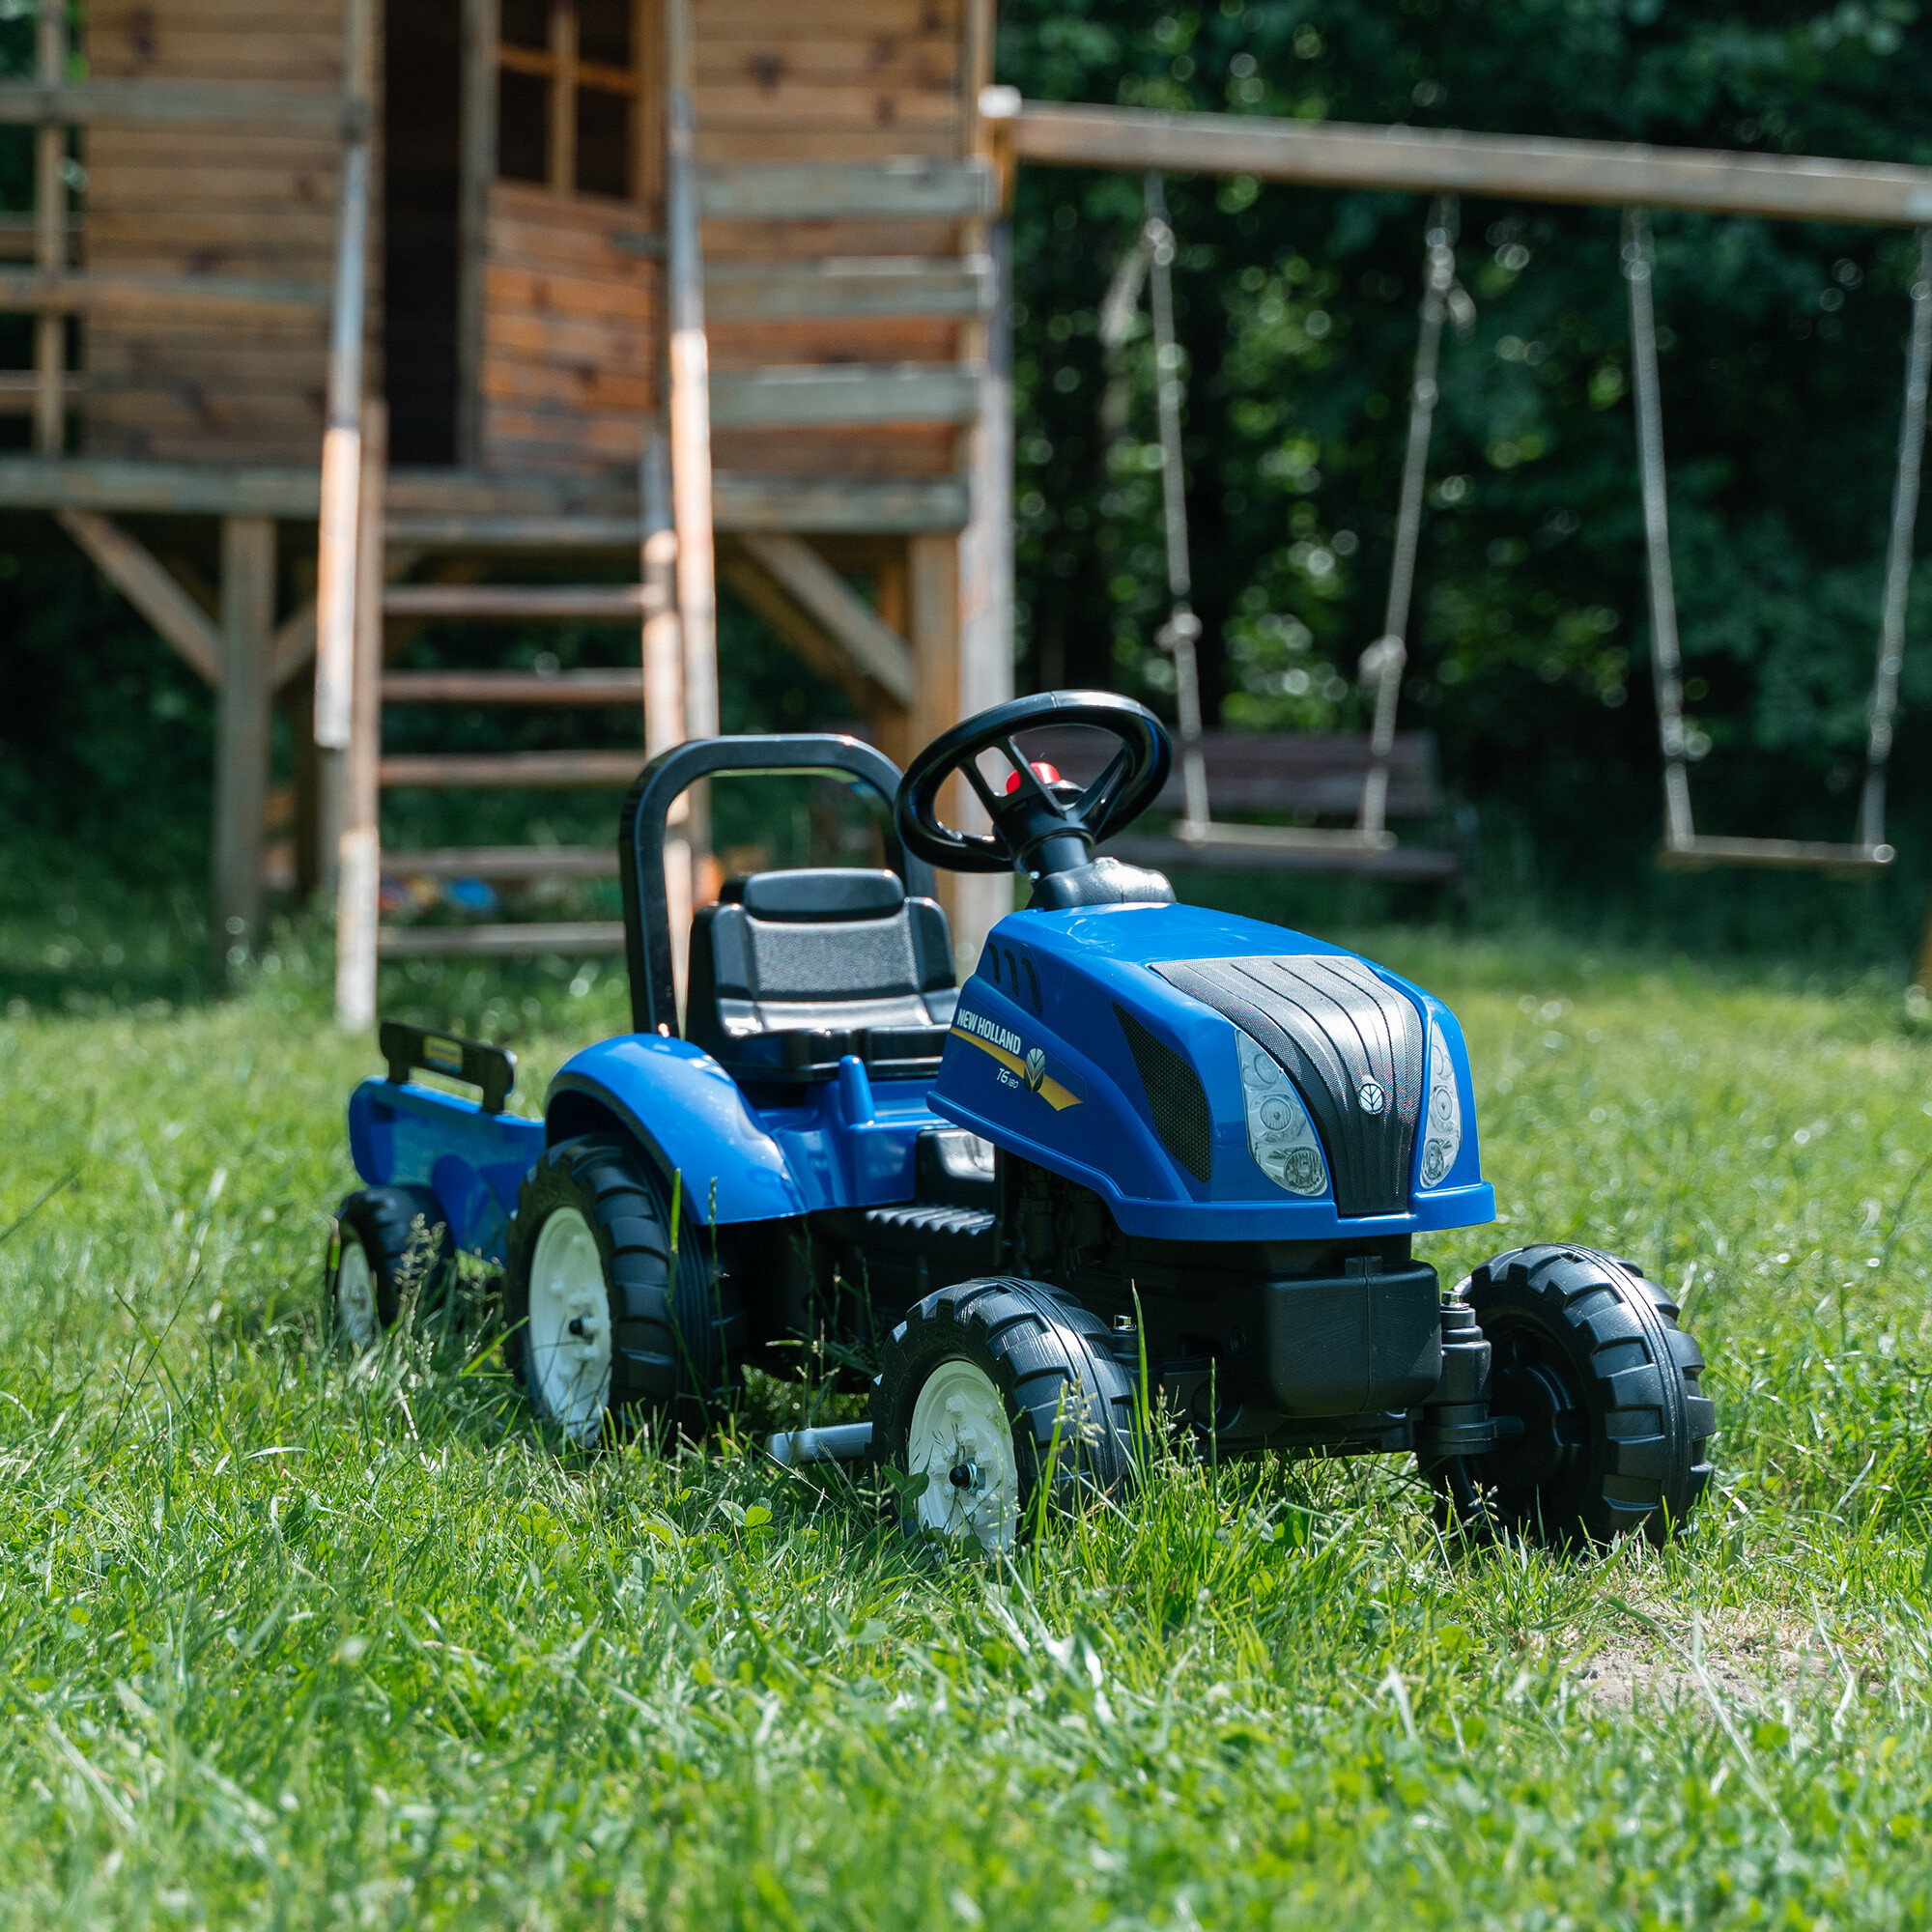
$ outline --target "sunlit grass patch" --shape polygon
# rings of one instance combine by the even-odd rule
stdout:
[[[1123,1501],[1060,1521],[1005,1566],[900,1540],[863,1475],[778,1468],[757,1444],[798,1406],[769,1383],[699,1446],[648,1439],[584,1454],[536,1429],[487,1346],[473,1272],[463,1321],[428,1310],[361,1362],[328,1345],[317,1293],[327,1213],[350,1182],[340,1108],[373,1058],[269,987],[222,1009],[0,1023],[0,1079],[14,1125],[0,1179],[0,1886],[12,1922],[928,1925],[1924,1923],[1932,1915],[1931,1440],[1932,1044],[1901,1030],[1888,999],[1659,976],[1546,953],[1517,980],[1498,957],[1421,939],[1386,951],[1456,1005],[1473,1045],[1485,1157],[1506,1222],[1429,1244],[1448,1279],[1510,1242],[1550,1236],[1614,1248],[1671,1285],[1710,1359],[1721,1479],[1683,1543],[1574,1561],[1443,1541],[1419,1485],[1396,1463],[1164,1465]],[[526,1094],[611,1016],[562,992],[521,1016]]]

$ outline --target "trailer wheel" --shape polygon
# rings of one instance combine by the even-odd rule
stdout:
[[[523,1183],[510,1234],[504,1291],[506,1362],[540,1414],[581,1445],[597,1441],[609,1426],[626,1429],[648,1423],[697,1428],[741,1372],[747,1329],[735,1285],[727,1274],[713,1281],[709,1241],[685,1218],[674,1258],[671,1251],[668,1192],[642,1153],[612,1139],[585,1136],[548,1149]]]
[[[872,1402],[874,1454],[901,1479],[900,1520],[907,1533],[930,1532],[994,1552],[1010,1548],[1025,1532],[1043,1480],[1056,1506],[1069,1506],[1083,1495],[1117,1493],[1132,1478],[1133,1384],[1111,1351],[1103,1324],[1076,1304],[1035,1282],[989,1277],[952,1286],[920,1301],[888,1341]]]
[[[1588,1249],[1542,1244],[1500,1254],[1477,1269],[1466,1283],[1465,1295],[1492,1349],[1491,1412],[1520,1424],[1520,1435],[1481,1457],[1454,1459],[1427,1472],[1448,1515],[1481,1535],[1511,1534],[1559,1548],[1605,1544],[1637,1530],[1659,1547],[1686,1526],[1712,1476],[1707,1445],[1716,1429],[1715,1407],[1699,1386],[1704,1360],[1694,1340],[1676,1326],[1676,1304],[1630,1262]]]
[[[444,1211],[432,1188],[391,1185],[358,1189],[344,1199],[335,1218],[325,1266],[327,1299],[334,1325],[357,1353],[373,1350],[396,1321],[406,1294],[412,1290],[421,1305],[444,1285],[455,1256]],[[424,1233],[411,1240],[419,1220]]]

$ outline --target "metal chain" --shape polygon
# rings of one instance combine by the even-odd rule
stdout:
[[[1625,210],[1621,260],[1629,290],[1639,469],[1651,609],[1653,670],[1664,770],[1665,841],[1669,848],[1689,849],[1694,839],[1686,757],[1681,660],[1668,536],[1666,486],[1653,297],[1654,256],[1646,211],[1634,207]]]
[[[1899,690],[1927,409],[1928,363],[1932,363],[1932,226],[1918,229],[1918,269],[1911,290],[1913,318],[1892,507],[1880,637],[1870,701],[1866,770],[1858,833],[1860,843],[1874,849],[1886,843],[1886,786]]]

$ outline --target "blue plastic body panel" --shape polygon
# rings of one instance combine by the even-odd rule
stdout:
[[[949,1122],[1095,1189],[1128,1234],[1193,1241],[1373,1238],[1481,1225],[1494,1218],[1493,1192],[1480,1175],[1475,1101],[1465,1045],[1455,1016],[1429,994],[1378,967],[1373,969],[1438,1029],[1454,1067],[1463,1125],[1460,1153],[1439,1186],[1425,1190],[1413,1167],[1406,1214],[1342,1218],[1332,1197],[1297,1198],[1275,1186],[1249,1154],[1233,1023],[1151,971],[1156,962],[1303,953],[1350,955],[1325,942],[1234,915],[1171,905],[1009,915],[991,942],[1024,957],[1039,1009],[988,978],[986,959],[967,982],[936,1082],[870,1082],[861,1061],[848,1056],[835,1080],[801,1088],[741,1089],[713,1058],[685,1041],[654,1034],[624,1035],[581,1051],[554,1078],[546,1099],[547,1123],[483,1113],[474,1102],[413,1084],[365,1081],[349,1102],[352,1154],[364,1181],[433,1186],[460,1248],[500,1263],[519,1184],[547,1145],[609,1116],[633,1133],[668,1175],[682,1174],[685,1208],[699,1224],[738,1225],[911,1200],[918,1133]],[[1115,1004],[1165,1037],[1201,1075],[1212,1122],[1211,1179],[1204,1184],[1167,1153],[1155,1132]]]
[[[1344,954],[1346,950],[1261,922],[1184,905],[1015,913],[999,923],[990,941],[1026,960],[1039,990],[1039,1011],[989,979],[987,957],[966,984],[930,1101],[935,1112],[1009,1151],[1085,1183],[1103,1196],[1121,1227],[1130,1234],[1182,1240],[1296,1240],[1409,1235],[1484,1224],[1494,1218],[1493,1190],[1481,1179],[1474,1097],[1464,1042],[1455,1017],[1438,1001],[1378,966],[1371,969],[1439,1027],[1455,1069],[1463,1126],[1460,1154],[1438,1186],[1425,1192],[1412,1166],[1409,1213],[1344,1219],[1330,1195],[1311,1200],[1287,1194],[1264,1175],[1248,1151],[1234,1024],[1150,970],[1157,962],[1294,954]],[[1204,1184],[1167,1154],[1154,1131],[1127,1040],[1111,1009],[1117,1004],[1155,1030],[1194,1066],[1206,1088],[1212,1122],[1211,1179]],[[1036,1081],[1025,1068],[1035,1052],[1044,1056]]]
[[[476,1102],[414,1084],[373,1079],[363,1082],[350,1097],[348,1120],[352,1157],[360,1179],[371,1185],[416,1184],[433,1187],[443,1208],[456,1248],[500,1264],[505,1258],[505,1240],[520,1183],[544,1150],[544,1124],[504,1114],[485,1114]]]
[[[681,1172],[685,1208],[699,1223],[724,1226],[790,1217],[821,1208],[881,1205],[912,1197],[915,1139],[922,1128],[942,1123],[928,1107],[923,1082],[869,1082],[862,1063],[848,1055],[837,1079],[802,1089],[759,1089],[756,1105],[711,1056],[681,1039],[637,1033],[601,1042],[573,1057],[552,1081],[545,1105],[554,1135],[559,1116],[568,1122],[572,1110],[559,1097],[574,1094],[607,1109],[645,1146],[667,1174]]]

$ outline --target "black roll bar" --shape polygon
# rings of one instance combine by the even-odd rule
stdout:
[[[695,782],[712,776],[836,776],[869,787],[884,803],[887,858],[901,877],[908,896],[931,896],[934,885],[932,867],[902,849],[893,831],[893,812],[902,775],[893,761],[874,748],[849,736],[826,733],[732,736],[691,740],[664,752],[644,768],[623,802],[619,831],[620,873],[634,1031],[678,1031],[669,915],[664,873],[665,834],[671,805]]]

